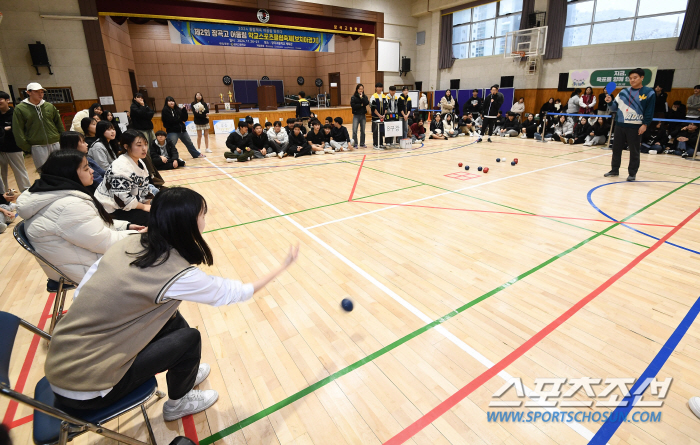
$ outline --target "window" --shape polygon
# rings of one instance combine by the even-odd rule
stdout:
[[[566,25],[563,46],[568,47],[595,44],[645,40],[678,37],[684,19],[687,0],[568,0]]]
[[[497,55],[503,53],[505,49],[505,33],[520,29],[520,24],[523,0],[500,0],[500,1],[460,11],[453,13],[453,56],[458,59]]]

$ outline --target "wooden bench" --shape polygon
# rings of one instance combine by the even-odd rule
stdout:
[[[235,107],[235,111],[239,113],[240,109],[241,103],[237,102],[231,102],[229,103],[232,108]],[[224,108],[226,104],[224,103],[215,103],[214,105],[215,113],[219,113],[219,108]]]

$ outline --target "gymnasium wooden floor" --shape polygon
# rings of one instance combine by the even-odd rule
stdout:
[[[700,323],[690,324],[700,308],[700,231],[699,202],[700,164],[673,156],[643,155],[637,183],[625,183],[626,169],[615,180],[602,177],[609,168],[611,151],[588,147],[499,138],[490,144],[467,137],[429,143],[411,151],[376,152],[370,148],[351,153],[226,164],[223,157],[225,136],[212,137],[213,153],[206,159],[190,160],[185,169],[163,173],[168,186],[188,186],[205,196],[209,206],[206,237],[216,262],[207,272],[246,281],[258,278],[282,259],[290,244],[301,244],[299,261],[247,303],[219,308],[183,303],[180,311],[203,335],[203,359],[213,371],[202,387],[219,390],[220,400],[209,410],[182,421],[163,423],[161,401],[148,408],[158,441],[165,445],[177,434],[195,435],[203,444],[335,444],[423,443],[427,444],[588,444],[604,422],[488,422],[486,412],[543,413],[543,408],[488,408],[494,394],[510,377],[521,377],[526,392],[535,389],[536,378],[674,378],[662,408],[636,408],[632,411],[661,411],[661,422],[625,422],[613,426],[611,444],[700,444],[700,421],[687,408],[687,398],[700,395]],[[0,237],[0,308],[35,323],[44,324],[52,300],[45,290],[45,276],[37,264],[12,238],[11,228]],[[42,374],[46,347],[23,330],[18,337],[11,373],[12,384],[29,394]],[[3,397],[0,407],[16,444],[31,444],[31,410],[21,407],[15,411]],[[108,426],[145,439],[141,416],[133,413]],[[611,413],[613,408],[557,408],[562,411]],[[76,440],[78,444],[109,442],[91,433]],[[350,314],[340,308],[342,298],[352,298],[356,308]],[[610,221],[588,201],[608,215],[634,224],[624,226]],[[575,401],[606,400],[577,392]],[[512,387],[502,400],[522,401]],[[458,161],[471,166],[469,173],[457,166]],[[487,174],[475,170],[479,165],[491,168]],[[606,385],[593,387],[599,395]],[[606,443],[599,435],[592,443]],[[646,390],[644,400],[655,400]]]

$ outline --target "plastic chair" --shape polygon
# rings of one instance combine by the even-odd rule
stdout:
[[[41,256],[32,246],[26,234],[25,227],[25,220],[14,226],[13,234],[17,242],[40,262],[46,265],[55,271],[60,277],[59,282],[48,278],[47,285],[47,291],[51,293],[55,291],[56,295],[54,303],[50,325],[48,333],[52,335],[56,324],[63,315],[63,309],[68,289],[69,290],[75,289],[78,284],[73,281],[56,267]]]

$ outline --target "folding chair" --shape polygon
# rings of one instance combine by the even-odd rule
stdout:
[[[13,233],[16,240],[20,245],[37,259],[37,261],[46,265],[56,272],[60,277],[58,282],[49,278],[47,282],[47,292],[56,293],[50,325],[48,333],[52,335],[56,324],[63,315],[63,309],[68,289],[69,290],[75,289],[78,284],[73,281],[52,264],[42,257],[32,246],[26,234],[24,220],[15,226]]]
[[[34,399],[12,390],[9,380],[9,365],[15,339],[19,325],[48,340],[52,339],[50,335],[15,315],[0,311],[0,394],[34,408],[33,431],[33,440],[36,445],[65,444],[74,438],[88,431],[107,437],[116,441],[132,445],[157,445],[148,417],[145,405],[154,394],[160,399],[166,395],[158,390],[155,376],[128,395],[109,407],[98,410],[74,410],[59,406],[45,376],[35,386]],[[148,435],[148,442],[143,442],[108,429],[101,425],[113,419],[139,407],[143,415]],[[177,437],[169,445],[195,445],[188,438]]]

